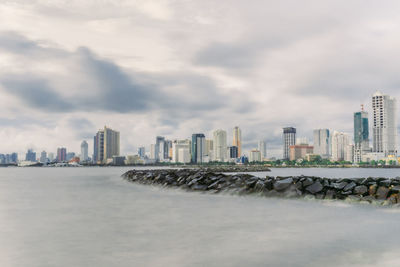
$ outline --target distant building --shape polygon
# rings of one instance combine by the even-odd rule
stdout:
[[[209,139],[206,139],[206,149],[205,154],[210,158],[212,158],[213,150],[213,140]]]
[[[396,99],[388,95],[384,95],[379,91],[374,94],[372,98],[373,118],[373,152],[378,153],[384,153],[385,157],[390,155],[397,156],[397,118],[396,114],[397,110],[396,103]]]
[[[369,132],[368,113],[362,110],[361,112],[355,112],[354,115],[354,147],[353,151],[354,157],[354,162],[358,163],[362,161],[362,156],[363,154],[371,152],[369,145]]]
[[[150,153],[150,157],[152,160],[156,160],[156,146],[155,144],[151,144]]]
[[[261,152],[258,150],[256,149],[254,149],[250,151],[249,156],[249,162],[261,162]]]
[[[40,163],[47,163],[47,155],[46,151],[42,151],[41,154],[40,159]]]
[[[290,127],[287,127],[283,128],[283,159],[285,160],[289,160],[290,158],[290,146],[291,146],[295,145],[296,137],[296,128]]]
[[[219,129],[220,130],[215,130],[213,133],[213,146],[214,150],[213,153],[213,160],[219,162],[223,162],[226,160],[227,142],[227,135],[226,131]]]
[[[183,140],[174,140],[172,143],[172,162],[177,163],[190,163],[191,160],[190,153],[191,142],[189,140],[185,139]]]
[[[155,158],[156,162],[164,161],[164,149],[165,137],[159,136],[156,137],[155,152]]]
[[[239,158],[238,151],[238,147],[234,146],[231,146],[228,148],[229,152],[229,157],[230,159],[234,159]]]
[[[67,152],[66,148],[62,147],[57,149],[57,162],[63,162],[67,161]]]
[[[55,158],[54,155],[55,154],[51,152],[49,153],[48,154],[48,158],[49,162],[54,162]]]
[[[144,158],[145,158],[145,147],[139,147],[138,149],[138,153],[139,157]]]
[[[27,153],[26,154],[25,160],[28,161],[34,162],[38,161],[36,159],[36,151],[35,153],[32,149],[28,149]]]
[[[73,152],[68,152],[66,156],[66,161],[69,161],[76,157],[75,153]]]
[[[81,162],[85,162],[88,161],[89,158],[88,153],[88,143],[84,140],[83,142],[82,140],[81,147],[81,155],[80,160]]]
[[[125,156],[118,156],[114,155],[113,157],[112,155],[112,165],[118,166],[122,166],[125,165]]]
[[[344,160],[348,162],[354,162],[354,156],[355,146],[351,144],[349,144],[348,146],[347,144],[345,156]]]
[[[192,136],[191,149],[191,162],[195,164],[199,164],[204,163],[204,158],[206,155],[205,151],[206,149],[205,135],[201,133],[197,133],[199,134],[193,134]]]
[[[346,153],[348,152],[348,146],[350,143],[350,138],[348,134],[340,132],[334,131],[332,137],[332,160],[335,161],[343,161],[348,158]]]
[[[329,159],[331,155],[330,149],[331,145],[331,141],[329,129],[317,129],[313,131],[314,143],[314,154],[321,156],[321,158],[325,159]]]
[[[305,145],[292,145],[294,146],[290,146],[290,155],[289,159],[292,160],[305,159],[307,154],[313,154],[314,148],[313,146]]]
[[[309,143],[307,137],[297,137],[296,140],[296,145],[309,145]]]
[[[258,143],[258,150],[260,151],[261,155],[261,157],[262,161],[267,158],[267,153],[266,142],[262,140],[261,139]]]
[[[113,156],[119,156],[120,152],[120,133],[111,129],[105,126],[104,129],[99,130],[94,138],[94,150],[93,161],[96,163],[101,163],[105,164],[113,161]]]
[[[233,146],[236,146],[238,149],[238,156],[240,157],[242,154],[242,141],[241,130],[237,125],[233,130]]]

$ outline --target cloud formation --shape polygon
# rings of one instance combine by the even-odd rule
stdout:
[[[242,1],[132,1],[37,1],[4,2],[0,4],[0,103],[5,109],[0,118],[3,128],[0,132],[0,138],[14,140],[2,148],[4,152],[23,151],[30,146],[53,151],[61,144],[77,152],[82,138],[88,138],[105,124],[121,131],[122,153],[134,153],[136,146],[152,144],[156,135],[163,134],[170,138],[185,138],[194,132],[203,132],[210,138],[213,129],[226,128],[230,139],[233,126],[239,125],[242,129],[246,151],[254,148],[258,140],[265,139],[271,156],[281,156],[281,128],[287,126],[297,126],[299,135],[312,139],[313,128],[326,128],[352,133],[352,113],[359,110],[362,103],[370,110],[370,96],[378,89],[399,98],[400,81],[397,74],[400,60],[398,28],[400,21],[396,12],[400,6],[397,1],[389,1],[384,4],[371,1],[294,1],[288,0],[277,2],[256,0],[250,5]],[[27,116],[33,121],[24,125],[13,122],[26,120]]]

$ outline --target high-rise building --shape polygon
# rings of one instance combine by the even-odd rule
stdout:
[[[205,154],[211,159],[212,158],[213,148],[213,140],[209,139],[206,139],[206,150]]]
[[[261,155],[261,160],[263,160],[267,158],[267,153],[266,142],[262,140],[261,139],[258,143],[258,150],[260,151]]]
[[[36,162],[36,151],[35,153],[32,149],[28,149],[27,153],[26,154],[25,160],[27,161]]]
[[[332,137],[332,160],[335,161],[343,161],[347,159],[348,145],[350,145],[350,138],[348,134],[340,132],[334,131]]]
[[[360,112],[355,112],[354,115],[354,147],[353,151],[354,157],[354,162],[358,162],[357,163],[362,161],[362,155],[366,153],[371,152],[369,148],[369,132],[368,113],[363,110]]]
[[[199,134],[194,134],[192,135],[191,152],[191,161],[192,163],[199,164],[204,163],[204,158],[206,154],[205,155],[206,148],[205,135],[201,133],[197,133]]]
[[[233,146],[239,147],[238,148],[238,156],[240,157],[242,154],[242,143],[241,130],[237,125],[233,130]]]
[[[120,133],[109,128],[105,127],[104,128],[104,158],[105,164],[108,160],[112,160],[114,155],[115,156],[119,156],[120,154]]]
[[[155,152],[155,158],[156,162],[164,161],[164,149],[165,137],[159,136],[156,137]]]
[[[314,141],[314,154],[321,156],[321,158],[325,159],[329,159],[331,154],[330,149],[331,145],[331,141],[329,129],[316,129],[313,131]]]
[[[54,162],[55,158],[54,157],[54,153],[50,152],[49,154],[48,152],[48,158],[49,162]]]
[[[67,159],[67,152],[66,148],[65,148],[62,147],[57,149],[57,162],[65,162]]]
[[[97,163],[107,163],[107,161],[111,162],[113,160],[113,156],[119,156],[120,152],[120,133],[109,128],[108,129],[105,125],[104,129],[99,130],[94,138],[94,155],[93,160]]]
[[[393,156],[397,156],[397,128],[396,113],[397,109],[396,104],[396,99],[388,95],[384,95],[378,91],[372,96],[373,120],[373,152],[378,153],[382,153],[386,156],[392,155]]]
[[[153,161],[154,160],[156,159],[156,151],[155,153],[156,149],[156,145],[155,144],[151,144],[150,153],[150,157]]]
[[[190,148],[191,144],[190,140],[185,139],[183,140],[174,140],[172,143],[172,162],[177,163],[189,163],[191,159],[190,158]]]
[[[290,127],[287,127],[283,128],[283,159],[285,160],[289,160],[290,158],[290,146],[291,146],[295,145],[296,137],[296,128]]]
[[[296,137],[296,145],[309,145],[309,143],[307,137]]]
[[[84,140],[83,142],[82,140],[81,147],[81,154],[80,161],[83,162],[87,161],[88,159],[88,143]]]
[[[103,162],[104,160],[104,132],[103,130],[99,130],[94,137],[94,145],[93,162],[98,164]]]
[[[164,161],[170,161],[172,158],[172,141],[170,140],[165,140],[164,143]]]
[[[69,161],[73,159],[74,157],[75,159],[75,152],[68,152],[66,155],[66,161]]]
[[[139,147],[138,150],[138,154],[140,158],[145,158],[145,147]]]
[[[238,147],[234,146],[231,146],[228,148],[229,152],[229,158],[232,159],[237,159],[238,157]]]
[[[46,151],[42,151],[41,154],[40,159],[40,163],[47,163],[47,155]]]
[[[227,135],[226,131],[219,129],[220,130],[215,130],[213,133],[213,146],[214,150],[213,151],[213,159],[214,161],[223,162],[226,160],[227,142]]]
[[[261,152],[259,150],[255,149],[254,149],[250,151],[249,156],[249,162],[260,162],[261,160]]]

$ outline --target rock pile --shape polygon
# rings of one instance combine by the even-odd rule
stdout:
[[[157,169],[155,170],[132,170],[123,174],[124,179],[136,183],[161,185],[167,187],[176,187],[192,191],[205,191],[214,193],[227,192],[242,194],[256,194],[267,196],[296,198],[300,197],[322,199],[336,199],[384,205],[400,205],[400,178],[386,179],[388,178],[371,178],[337,179],[303,176],[279,177],[269,177],[261,178],[248,174],[232,174],[232,175],[211,171],[204,169],[171,169],[163,170]]]

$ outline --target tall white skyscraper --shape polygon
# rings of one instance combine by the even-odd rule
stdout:
[[[334,131],[332,137],[332,160],[335,161],[342,161],[347,159],[348,147],[350,144],[350,138],[348,134],[340,132]]]
[[[397,128],[396,113],[397,109],[396,104],[396,99],[388,95],[384,95],[378,91],[372,96],[373,120],[373,152],[378,153],[384,153],[384,156],[393,155],[397,156]]]
[[[315,129],[313,133],[314,139],[314,154],[321,156],[321,158],[326,159],[330,158],[330,152],[331,142],[329,129]]]
[[[218,129],[220,130],[215,130],[213,134],[213,149],[214,147],[213,154],[213,160],[216,161],[223,162],[226,160],[227,154],[227,135],[226,131],[222,130]]]
[[[290,146],[291,146],[295,145],[296,139],[296,128],[290,127],[285,127],[287,128],[283,128],[283,159],[285,160],[289,160],[290,156]]]
[[[266,142],[262,140],[261,139],[258,143],[258,150],[260,151],[261,155],[261,160],[266,159],[267,157],[267,155]]]
[[[242,143],[241,130],[237,125],[233,130],[233,146],[239,147],[238,148],[238,157],[241,157],[242,155]]]
[[[88,143],[84,140],[83,142],[82,140],[81,147],[81,155],[80,160],[83,161],[87,161],[88,159]]]

